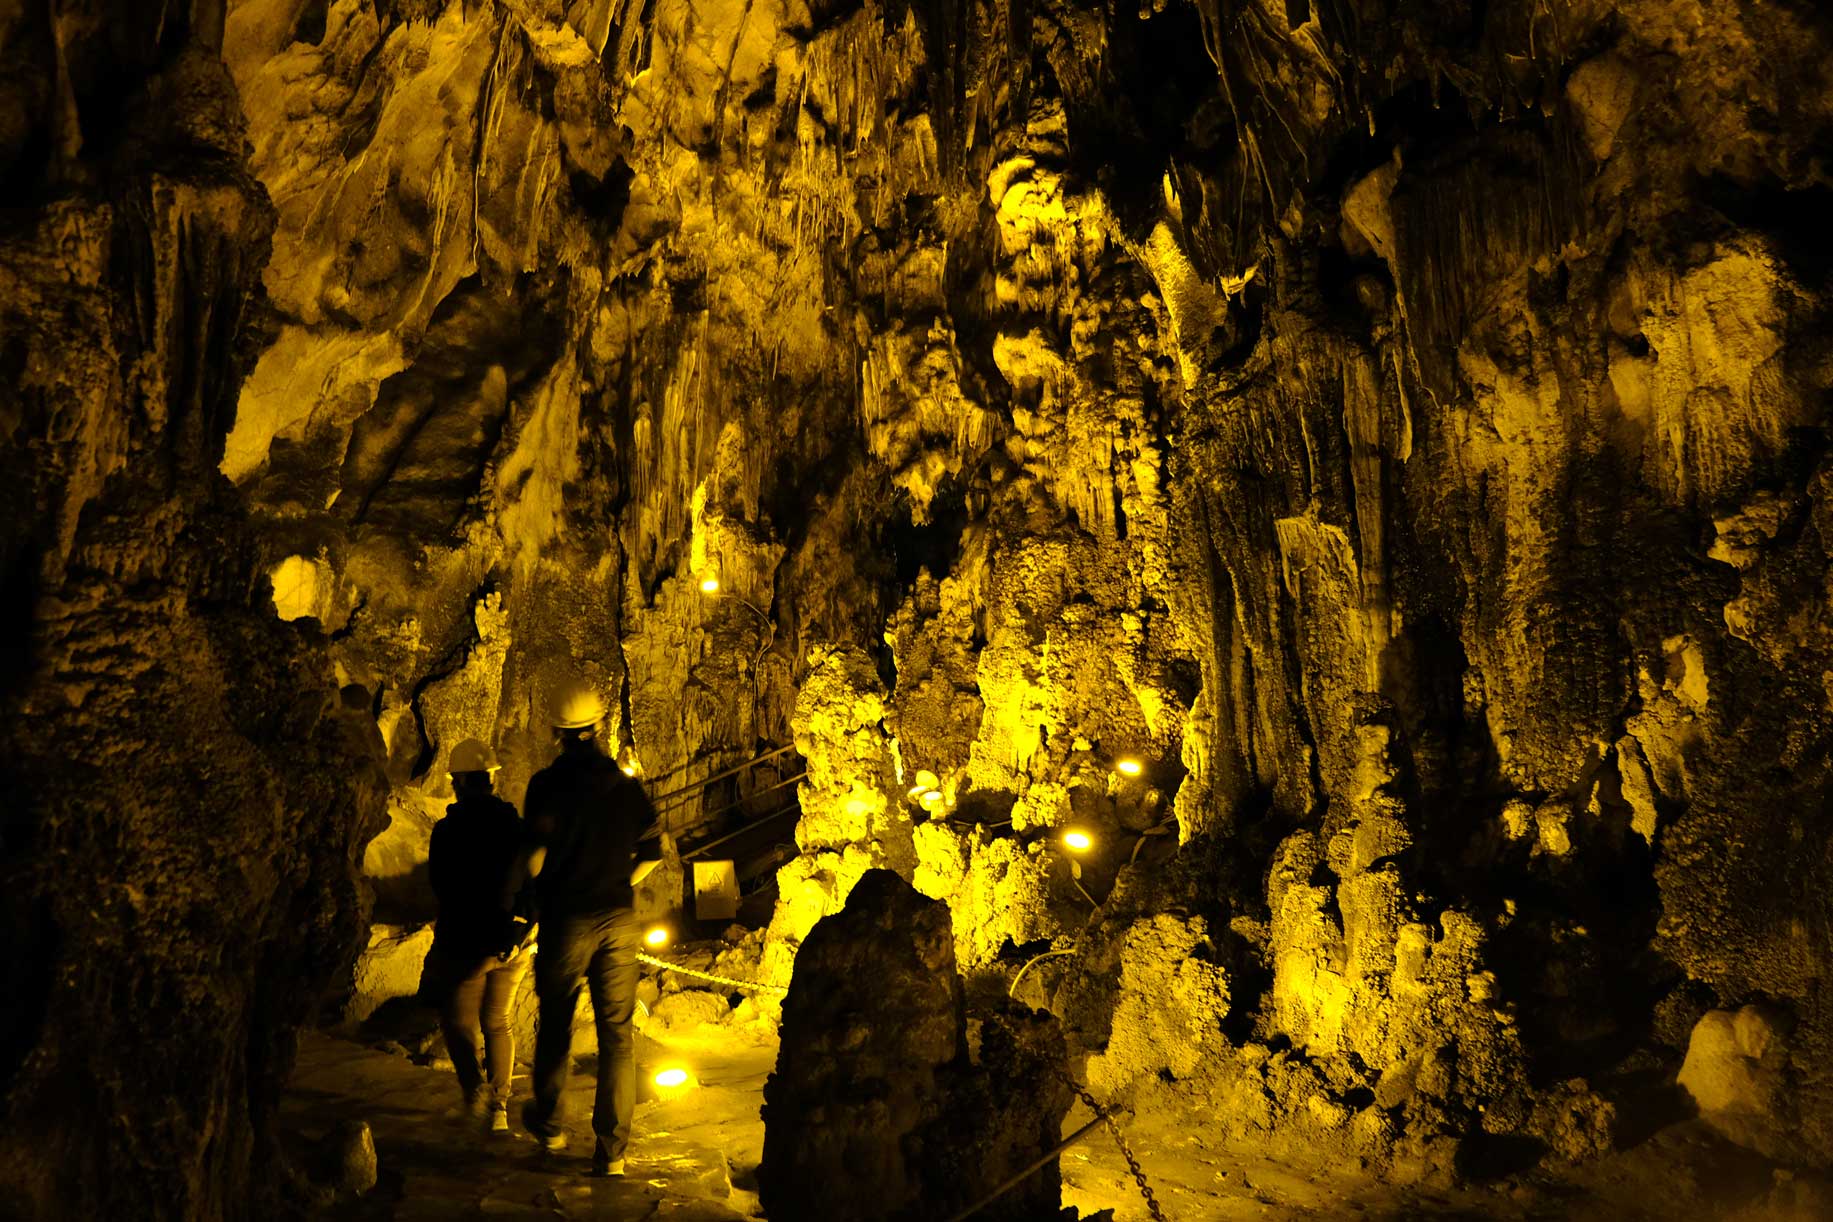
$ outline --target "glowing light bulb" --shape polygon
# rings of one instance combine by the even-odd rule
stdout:
[[[667,1089],[677,1088],[686,1085],[689,1079],[689,1075],[685,1069],[678,1067],[670,1067],[660,1071],[654,1076],[654,1081],[657,1086]]]
[[[1138,776],[1142,771],[1142,764],[1138,759],[1130,757],[1124,757],[1116,761],[1116,770],[1127,776]]]
[[[1063,835],[1063,844],[1073,852],[1083,852],[1092,847],[1093,842],[1092,838],[1087,832],[1080,830],[1070,830]]]
[[[711,594],[719,592],[720,587],[720,583],[717,577],[713,576],[707,576],[700,581],[700,588],[703,593]]]
[[[645,935],[645,942],[652,947],[661,947],[669,941],[669,931],[664,927],[659,926],[649,929]]]

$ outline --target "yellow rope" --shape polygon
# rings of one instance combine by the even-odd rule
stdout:
[[[721,976],[671,963],[639,951],[636,957],[639,961],[661,969],[675,972],[726,986],[742,989],[786,994],[788,990],[784,987]]]

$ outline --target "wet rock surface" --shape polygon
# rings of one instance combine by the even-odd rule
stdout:
[[[755,1176],[765,1137],[757,1096],[777,1057],[776,1039],[768,1029],[745,1033],[725,1027],[647,1030],[638,1050],[642,1089],[629,1178],[611,1182],[590,1180],[583,1117],[575,1116],[567,1156],[542,1160],[524,1135],[484,1137],[460,1110],[451,1072],[315,1034],[306,1037],[281,1121],[290,1142],[312,1149],[341,1124],[362,1117],[373,1126],[378,1185],[362,1197],[339,1200],[325,1186],[314,1187],[326,1216],[357,1219],[516,1218],[758,1218]],[[1778,1169],[1694,1121],[1670,1126],[1648,1140],[1581,1165],[1554,1167],[1483,1184],[1434,1187],[1401,1184],[1345,1147],[1343,1130],[1314,1129],[1300,1142],[1281,1142],[1300,1122],[1236,1134],[1168,1106],[1153,1106],[1119,1118],[1167,1217],[1230,1220],[1374,1216],[1527,1219],[1556,1216],[1594,1222],[1687,1216],[1804,1222],[1824,1216],[1833,1191],[1824,1175]],[[1117,1146],[1098,1129],[1061,1157],[1063,1204],[1086,1219],[1111,1215],[1120,1222],[1143,1222],[1149,1215]],[[692,1065],[697,1088],[666,1100],[646,1097],[650,1073],[665,1063]],[[573,1089],[590,1090],[591,1060],[576,1063]],[[1087,1120],[1086,1109],[1074,1106],[1063,1122],[1065,1138]],[[525,1078],[514,1085],[518,1101],[526,1092]]]
[[[345,1219],[536,1218],[625,1219],[672,1218],[688,1222],[720,1222],[759,1217],[751,1184],[762,1136],[755,1094],[772,1050],[767,1041],[689,1027],[660,1042],[646,1037],[639,1049],[639,1106],[625,1179],[590,1178],[589,1106],[575,1111],[568,1124],[570,1147],[558,1157],[544,1157],[524,1132],[486,1134],[458,1104],[458,1087],[448,1068],[428,1067],[320,1034],[307,1037],[282,1116],[289,1142],[303,1152],[321,1149],[358,1114],[373,1127],[374,1186],[361,1195],[300,1192],[297,1203],[316,1209],[314,1216]],[[692,1063],[697,1087],[679,1098],[658,1099],[648,1082],[659,1065]],[[570,1087],[577,1101],[589,1100],[594,1074],[591,1056],[578,1058]],[[511,1114],[527,1096],[527,1078],[517,1076]]]

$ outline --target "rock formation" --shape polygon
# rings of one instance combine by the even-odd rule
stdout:
[[[5,1149],[0,1186],[9,1216],[247,1217],[274,1204],[275,1114],[297,1030],[348,968],[362,937],[368,901],[359,874],[363,844],[379,827],[387,788],[374,721],[343,698],[320,635],[274,619],[261,544],[239,495],[218,472],[242,380],[265,339],[257,290],[275,220],[266,196],[241,159],[245,129],[207,6],[38,8],[0,23],[6,99],[0,146],[10,219],[0,243],[0,352],[4,352],[6,652],[0,746],[9,798],[0,824],[7,948],[0,1087]]]
[[[0,19],[0,408],[5,414],[6,766],[20,799],[4,818],[12,992],[0,1077],[22,1199],[75,1209],[151,1203],[202,1218],[244,1208],[288,1034],[363,938],[357,855],[391,924],[425,919],[424,838],[448,797],[444,755],[469,735],[497,745],[512,800],[545,757],[542,690],[573,668],[600,684],[649,773],[683,790],[670,830],[692,833],[743,787],[700,794],[700,781],[764,748],[795,744],[809,771],[760,971],[789,980],[802,940],[870,868],[891,868],[950,907],[954,957],[974,995],[1020,990],[1062,1017],[1079,1071],[1115,1099],[1205,1098],[1239,1128],[1342,1135],[1397,1177],[1464,1170],[1483,1141],[1522,1139],[1569,1158],[1608,1143],[1621,1081],[1682,1072],[1727,1133],[1802,1162],[1833,1162],[1833,853],[1825,820],[1832,725],[1826,253],[1833,21],[1806,1],[1163,0],[1125,4],[776,0],[58,0]],[[188,1020],[126,1038],[130,1015],[184,1006],[248,1045],[232,1057]],[[114,1069],[131,1060],[185,1075],[183,1113]],[[48,1094],[61,1065],[97,1065],[95,1094]]]
[[[872,869],[857,880],[842,911],[822,919],[805,938],[783,1011],[781,1050],[764,1092],[765,1150],[758,1174],[761,1200],[773,1220],[910,1220],[943,1217],[976,1203],[1055,1146],[1070,1099],[1061,1038],[1050,1015],[1013,1006],[977,1016],[978,1055],[971,1058],[963,984],[956,972],[950,913],[945,905],[923,897],[892,870]],[[1054,1159],[979,1216],[1014,1220],[1054,1220],[1060,1215],[1057,1165]]]

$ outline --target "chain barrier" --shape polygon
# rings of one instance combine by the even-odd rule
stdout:
[[[636,956],[638,961],[662,969],[701,979],[710,982],[740,989],[785,994],[789,991],[785,987],[736,979],[682,966],[639,952]]]
[[[1153,1192],[1147,1182],[1140,1164],[1122,1134],[1111,1113],[1101,1107],[1087,1089],[1065,1074],[1064,1079],[1084,1104],[1090,1108],[1105,1124],[1117,1145],[1146,1204],[1151,1217],[1157,1222],[1166,1222],[1165,1216]]]

